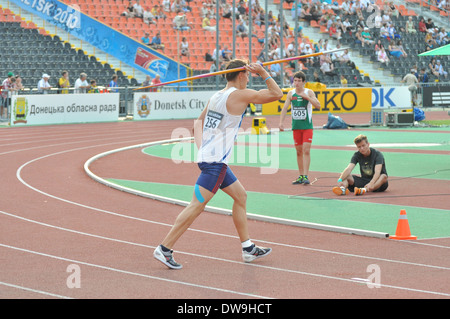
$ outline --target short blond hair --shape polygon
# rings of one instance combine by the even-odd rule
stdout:
[[[361,134],[359,135],[354,139],[354,143],[357,144],[363,141],[366,141],[367,144],[368,142],[367,136],[366,136],[362,134]]]

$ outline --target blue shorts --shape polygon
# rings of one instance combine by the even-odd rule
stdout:
[[[222,163],[208,163],[202,162],[198,163],[201,173],[197,180],[196,184],[206,189],[215,194],[219,188],[222,189],[234,183],[237,179],[230,168],[226,164]]]

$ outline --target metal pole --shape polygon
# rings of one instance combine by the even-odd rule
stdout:
[[[219,1],[216,1],[216,70],[219,71],[220,64],[219,61],[220,52],[219,51],[219,37],[220,33],[219,28]],[[216,77],[216,88],[217,90],[219,86],[219,82],[220,78],[218,77]]]
[[[248,22],[249,26],[248,31],[249,45],[248,43],[249,51],[249,61],[251,64],[252,60],[252,23],[253,25],[252,16],[252,1],[250,0],[248,1],[249,11],[249,15],[248,13],[249,18]],[[249,84],[251,88],[252,86],[252,76],[250,76],[249,79]]]

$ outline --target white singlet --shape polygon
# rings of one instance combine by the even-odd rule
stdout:
[[[241,124],[244,113],[241,115],[233,115],[228,113],[226,103],[229,95],[237,89],[233,87],[226,90],[222,90],[215,93],[211,98],[207,107],[207,112],[204,121],[201,147],[199,149],[197,158],[198,162],[205,162],[210,163],[214,162],[223,163],[227,163],[233,149],[237,134]]]

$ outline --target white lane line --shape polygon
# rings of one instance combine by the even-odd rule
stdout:
[[[243,265],[251,267],[255,267],[267,270],[272,270],[308,276],[323,278],[355,283],[361,283],[361,280],[344,278],[320,274],[288,269],[257,264],[251,264],[238,261],[215,257],[185,252],[181,251],[177,251],[177,254],[181,254],[201,258],[223,262]],[[60,230],[105,240],[151,249],[155,249],[155,246],[146,245],[117,239],[93,234],[82,232],[48,224],[0,211],[0,213],[11,217],[20,219],[25,221]],[[450,296],[450,294],[446,293],[396,286],[384,284],[379,284],[380,287],[384,287],[412,292],[418,292],[435,295]],[[31,251],[29,251],[36,254],[50,257],[63,260],[69,260],[65,258],[49,255],[42,253]],[[28,250],[7,245],[0,244],[0,246],[6,247],[23,251],[28,251]],[[216,290],[221,288],[214,288],[206,286],[200,286],[204,288]],[[156,277],[150,276],[155,279],[167,280],[164,278]],[[96,265],[83,262],[77,262],[81,264]],[[109,268],[111,267],[99,266],[101,268]],[[185,283],[188,285],[194,285],[196,284]],[[122,272],[133,273],[128,271],[124,271]],[[144,276],[148,276],[143,274],[138,274]],[[231,292],[231,290],[227,290],[227,292]],[[260,296],[257,298],[264,298]],[[113,267],[111,270],[115,270]],[[181,284],[184,282],[178,282]],[[240,294],[240,292],[234,292]]]
[[[64,299],[73,299],[73,298],[61,295],[55,294],[48,292],[40,290],[30,288],[13,284],[8,283],[4,282],[0,282],[0,285],[2,285],[10,287],[17,289],[23,290],[48,296],[53,297]]]
[[[182,281],[169,279],[130,271],[125,270],[91,263],[62,257],[35,251],[13,246],[2,244],[0,242],[0,247],[8,248],[11,249],[27,253],[41,256],[72,263],[115,272],[127,275],[136,276],[144,278],[167,282],[197,288],[210,290],[238,295],[248,297],[255,298],[268,299],[272,299],[272,298],[264,296],[241,292],[209,286],[201,285]]]

